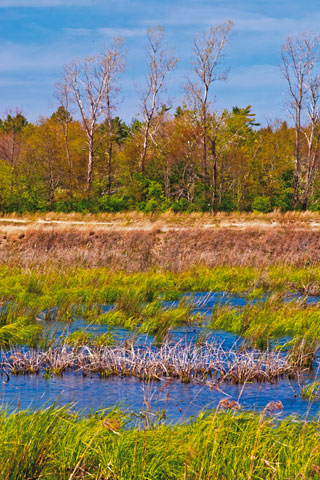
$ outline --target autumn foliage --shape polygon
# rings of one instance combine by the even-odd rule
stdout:
[[[289,102],[294,122],[277,120],[264,127],[257,124],[250,105],[217,111],[211,97],[215,82],[226,79],[227,71],[224,65],[224,51],[231,37],[233,25],[230,21],[195,36],[192,63],[193,77],[187,79],[186,94],[182,104],[175,109],[164,101],[163,93],[167,87],[166,83],[178,60],[166,43],[163,28],[148,29],[146,54],[148,73],[145,87],[141,95],[141,116],[126,124],[116,114],[120,90],[119,78],[126,65],[122,40],[118,38],[101,55],[73,61],[65,67],[63,80],[57,84],[58,109],[49,117],[42,117],[32,124],[19,112],[9,114],[0,122],[0,210],[5,213],[12,212],[55,211],[62,212],[115,212],[131,210],[150,212],[171,210],[175,212],[210,211],[257,211],[266,213],[276,209],[318,210],[320,206],[320,181],[318,164],[320,144],[319,76],[317,72],[319,61],[319,38],[305,35],[287,41],[282,50],[284,76],[289,86]],[[302,63],[294,70],[298,56]]]

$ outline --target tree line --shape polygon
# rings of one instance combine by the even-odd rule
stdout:
[[[191,62],[193,75],[186,79],[184,102],[175,109],[164,100],[169,79],[178,61],[173,50],[168,46],[164,30],[159,26],[146,31],[146,56],[147,74],[144,87],[140,91],[141,110],[138,117],[127,124],[117,116],[121,78],[126,62],[123,39],[118,37],[99,55],[76,59],[65,66],[62,80],[56,84],[54,93],[58,109],[49,117],[42,117],[36,123],[29,122],[19,110],[6,115],[0,122],[0,208],[2,212],[55,211],[110,212],[134,209],[148,212],[170,210],[177,211],[214,211],[253,210],[267,212],[273,209],[320,209],[320,185],[319,164],[320,146],[319,69],[320,37],[313,34],[302,34],[287,39],[281,50],[281,69],[288,86],[287,109],[291,121],[279,120],[261,128],[249,106],[217,110],[213,100],[215,82],[226,80],[228,73],[224,56],[233,33],[233,23],[229,21],[195,35]]]

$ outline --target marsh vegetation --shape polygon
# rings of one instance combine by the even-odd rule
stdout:
[[[1,244],[0,287],[1,403],[8,408],[2,410],[0,444],[3,460],[2,478],[9,480],[22,478],[75,479],[242,478],[260,479],[318,478],[319,450],[317,440],[318,436],[320,315],[319,310],[320,270],[313,258],[316,233],[307,228],[304,246],[290,264],[283,261],[301,242],[306,226],[295,227],[292,245],[283,253],[282,262],[260,261],[269,242],[288,237],[288,230],[230,232],[223,227],[198,235],[198,231],[105,231],[69,226],[50,231],[41,225],[37,231],[34,225],[22,233],[14,224]],[[227,236],[234,244],[234,261],[210,260],[207,253],[213,239]],[[191,239],[190,235],[207,245],[203,262],[191,262],[182,243]],[[157,263],[155,238],[164,245],[172,244],[165,259]],[[249,245],[256,245],[256,236],[262,236],[260,251],[252,262]],[[176,246],[180,259],[168,268]],[[109,241],[114,249],[111,257],[104,257]],[[9,444],[16,450],[12,459],[8,454]],[[243,251],[235,253],[244,238]],[[47,407],[58,398],[58,405]],[[181,248],[175,240],[181,237]],[[296,461],[296,450],[302,453]]]

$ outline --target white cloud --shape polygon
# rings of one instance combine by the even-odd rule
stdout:
[[[100,28],[96,31],[102,35],[111,36],[121,36],[130,38],[134,37],[143,36],[146,34],[146,29],[142,28]]]
[[[320,19],[320,11],[313,11],[312,14],[305,13],[299,17],[292,17],[288,15],[274,16],[259,14],[248,11],[244,8],[240,10],[236,8],[234,4],[226,6],[203,4],[200,8],[195,1],[194,5],[190,5],[190,2],[173,7],[168,5],[158,11],[156,16],[146,11],[146,17],[140,22],[144,25],[148,25],[163,24],[169,27],[192,27],[193,31],[201,28],[205,28],[210,25],[218,25],[230,19],[235,23],[235,30],[242,32],[248,32],[275,34],[282,36],[290,33],[294,34],[306,29],[310,29],[314,31],[318,31]],[[290,12],[289,6],[287,11]]]
[[[20,73],[25,71],[40,72],[56,71],[57,69],[61,69],[64,63],[70,59],[68,52],[57,45],[48,47],[47,46],[27,45],[16,44],[9,42],[1,43],[0,54],[0,72],[15,72]]]
[[[235,19],[235,26],[239,31],[260,33],[277,34],[283,36],[283,34],[287,35],[289,33],[295,34],[306,28],[313,30],[318,30],[319,16],[316,12],[315,15],[310,18],[307,17],[298,19],[286,17],[284,18],[275,18],[271,17],[254,15],[243,18],[240,17]]]
[[[71,6],[80,6],[92,4],[95,0],[0,0],[0,8],[10,8],[23,7],[36,8],[57,7],[62,6],[66,7]]]
[[[126,28],[118,27],[120,28],[112,27],[103,27],[101,28],[92,29],[82,28],[64,28],[64,32],[70,35],[79,36],[83,36],[91,34],[98,34],[102,36],[112,37],[119,36],[127,38],[131,38],[143,36],[147,33],[145,28]]]

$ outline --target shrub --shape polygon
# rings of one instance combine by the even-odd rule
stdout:
[[[265,213],[271,212],[272,210],[270,199],[268,197],[260,196],[256,196],[252,202],[252,203],[251,207],[253,211]]]
[[[171,208],[175,213],[188,211],[187,210],[190,204],[186,198],[180,198],[179,200],[175,200],[172,204]]]

